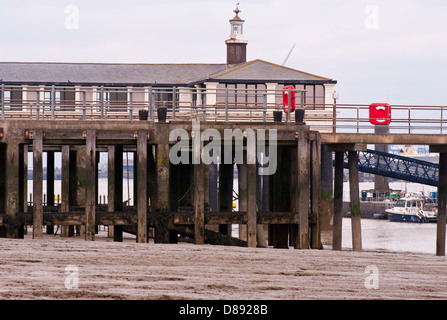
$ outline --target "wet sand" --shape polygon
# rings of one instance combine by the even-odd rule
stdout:
[[[105,239],[89,242],[78,239],[67,239],[46,235],[41,241],[28,238],[22,240],[0,239],[0,299],[102,299],[141,299],[245,300],[360,299],[447,299],[447,258],[425,254],[378,252],[362,252],[322,250],[301,250],[255,249],[204,245],[200,246],[184,243],[174,245],[148,244],[138,244],[130,240],[118,244]],[[67,266],[74,266],[79,274],[76,290],[75,273],[65,273]]]

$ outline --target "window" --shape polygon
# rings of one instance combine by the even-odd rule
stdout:
[[[101,97],[101,89],[99,88],[97,92],[98,111],[101,111],[101,106],[104,105],[104,111],[111,112],[127,112],[127,106],[128,102],[127,93],[127,88],[107,88],[103,89],[103,97]]]
[[[23,89],[19,88],[6,87],[5,89],[3,98],[5,110],[22,111],[22,102],[23,104],[22,95],[22,90]]]
[[[406,201],[404,200],[398,200],[396,204],[395,203],[395,207],[403,207],[401,208],[405,207],[406,203]]]
[[[225,88],[229,89],[228,90],[228,102],[230,106],[235,105],[243,107],[253,107],[262,108],[263,104],[263,96],[266,92],[266,84],[219,84],[218,87],[217,99],[217,103],[221,105],[225,103]]]
[[[56,102],[56,110],[65,111],[74,111],[75,109],[75,88],[65,87],[67,88],[56,88],[56,92],[55,92],[57,104]]]

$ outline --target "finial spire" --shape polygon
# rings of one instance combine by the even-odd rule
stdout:
[[[237,2],[236,7],[236,9],[234,11],[236,14],[237,17],[240,12],[241,12],[238,7],[240,4],[241,3]]]

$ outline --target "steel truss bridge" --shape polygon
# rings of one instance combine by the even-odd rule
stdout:
[[[438,186],[439,165],[438,164],[412,158],[368,149],[367,151],[358,151],[359,165],[359,171],[382,176],[433,186]],[[344,162],[344,167],[348,169],[348,153],[345,153]]]

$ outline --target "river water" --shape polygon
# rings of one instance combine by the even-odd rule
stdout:
[[[436,223],[420,223],[398,222],[391,222],[387,220],[362,219],[361,223],[362,235],[362,246],[364,250],[379,250],[401,252],[423,253],[436,254]],[[342,248],[347,250],[352,249],[352,245],[351,222],[350,218],[343,218]],[[329,249],[331,246],[327,246]]]
[[[362,244],[364,250],[378,250],[435,254],[436,250],[436,223],[431,223],[420,224],[418,223],[411,223],[391,222],[387,220],[362,219]],[[437,188],[413,183],[390,183],[390,188],[394,190],[400,190],[410,192],[423,192],[427,194],[432,191],[436,191]],[[351,227],[351,223],[350,218],[343,218],[342,248],[348,250],[352,248]],[[133,180],[129,180],[129,184],[124,178],[123,189],[123,200],[130,198],[130,204],[133,205]],[[107,198],[107,179],[99,179],[99,195],[103,197]],[[374,188],[374,183],[360,183],[360,190],[368,190]],[[344,183],[344,201],[349,201],[349,183]],[[55,195],[60,194],[60,181],[55,180]],[[28,195],[32,189],[32,181],[28,181]],[[330,249],[330,244],[323,247]],[[44,191],[45,189],[46,181],[44,181]],[[236,236],[238,232],[234,232]],[[237,189],[237,182],[235,186]]]

